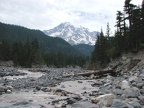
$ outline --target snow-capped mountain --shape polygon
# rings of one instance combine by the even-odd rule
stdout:
[[[66,41],[72,45],[81,44],[85,44],[94,45],[96,40],[96,35],[97,37],[98,32],[95,31],[91,32],[86,28],[82,27],[75,27],[68,22],[64,22],[66,23],[62,23],[56,27],[55,27],[52,29],[48,30],[44,30],[44,33],[49,36],[55,37],[59,37],[64,39]]]

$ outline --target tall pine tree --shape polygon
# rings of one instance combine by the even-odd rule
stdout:
[[[94,52],[92,54],[92,62],[95,63],[99,63],[102,67],[103,65],[104,67],[105,63],[106,65],[109,60],[107,54],[107,46],[108,48],[107,38],[105,37],[104,36],[102,29],[101,32],[99,36],[97,36],[97,40],[95,46]]]

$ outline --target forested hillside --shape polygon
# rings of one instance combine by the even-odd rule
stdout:
[[[46,64],[49,66],[63,67],[69,65],[75,66],[76,65],[82,66],[85,62],[86,61],[86,57],[82,56],[82,53],[81,53],[76,49],[68,43],[62,39],[57,37],[49,37],[39,30],[33,30],[18,26],[1,23],[0,24],[0,60],[5,61],[13,60],[15,66],[21,66],[30,67],[33,65],[42,64]]]
[[[95,45],[95,48],[92,54],[91,59],[92,63],[95,64],[99,64],[102,66],[106,66],[106,64],[110,62],[110,60],[120,56],[123,53],[131,52],[136,53],[140,50],[144,48],[144,3],[142,6],[138,6],[131,3],[132,0],[125,0],[123,11],[117,11],[116,24],[116,29],[114,37],[110,37],[109,32],[109,27],[107,27],[107,32],[105,37],[102,30],[101,31],[101,32],[97,39],[97,41]]]
[[[80,44],[76,45],[72,45],[82,53],[88,56],[90,56],[94,49],[94,45],[83,44]]]
[[[65,53],[76,54],[77,54],[80,52],[75,49],[68,43],[62,39],[57,37],[50,37],[46,35],[42,32],[39,30],[33,30],[25,28],[20,26],[12,25],[1,23],[0,24],[0,38],[1,42],[2,40],[10,42],[22,41],[20,42],[25,43],[28,41],[31,42],[35,39],[37,39],[39,43],[40,49],[43,51],[49,52],[54,51],[52,52],[57,52],[61,51]]]

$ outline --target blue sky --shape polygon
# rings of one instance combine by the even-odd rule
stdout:
[[[87,28],[91,31],[98,31],[102,28],[101,27],[105,30],[108,21],[110,24],[110,28],[111,26],[112,31],[114,31],[115,19],[117,10],[123,11],[124,0],[0,0],[0,22],[19,25],[27,27],[32,29],[36,29],[45,30],[50,29],[58,25],[63,22],[69,22],[74,25],[77,26],[82,26]],[[133,3],[137,5],[141,4],[142,0],[132,0]]]

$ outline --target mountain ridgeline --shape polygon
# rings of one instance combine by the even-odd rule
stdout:
[[[32,30],[24,27],[13,25],[8,24],[0,23],[0,60],[6,61],[11,60],[15,63],[16,66],[19,65],[21,66],[30,67],[34,64],[47,64],[48,66],[52,66],[63,67],[68,65],[72,65],[73,66],[78,65],[82,66],[85,62],[86,61],[86,57],[77,49],[64,40],[58,37],[51,37],[46,35],[42,32],[39,30]]]
[[[81,27],[76,27],[69,23],[70,22],[64,22],[66,23],[61,23],[61,24],[57,26],[52,29],[48,30],[45,30],[43,31],[46,35],[54,37],[59,37],[63,39],[72,45],[83,44],[94,45],[96,40],[96,36],[100,33],[96,31],[90,32],[87,28]]]
[[[42,32],[39,30],[33,30],[29,29],[19,26],[12,25],[1,23],[0,24],[0,40],[3,41],[1,40],[12,42],[21,41],[22,43],[26,43],[27,41],[31,41],[30,42],[34,40],[35,39],[37,39],[39,43],[40,48],[42,51],[49,52],[59,52],[59,51],[64,53],[71,54],[80,54],[78,50],[71,46],[69,43],[58,37],[51,37],[46,35]]]

